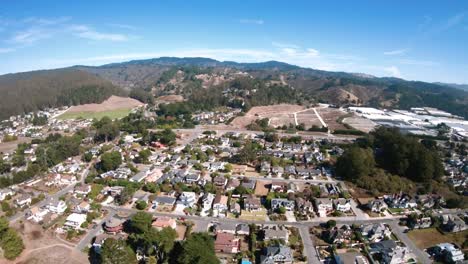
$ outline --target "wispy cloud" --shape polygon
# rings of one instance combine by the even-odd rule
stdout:
[[[99,32],[88,26],[82,25],[74,25],[76,26],[71,26],[70,29],[72,31],[75,36],[86,39],[98,41],[104,40],[107,41],[126,41],[129,39],[127,35],[121,34],[111,33],[107,33]]]
[[[297,49],[300,47],[297,45],[288,43],[278,42],[272,42],[272,44],[274,47],[283,48],[292,48]]]
[[[32,23],[36,25],[36,26],[39,25],[44,26],[61,24],[66,22],[72,19],[71,17],[67,16],[62,16],[64,17],[52,18],[46,18],[30,17],[23,20],[23,22],[28,23]]]
[[[467,15],[467,11],[465,11],[454,15],[439,23],[427,29],[423,34],[423,36],[428,37],[440,34],[455,27],[460,25],[465,19]]]
[[[137,27],[130,25],[124,24],[112,23],[107,24],[112,27],[120,28],[123,29],[132,30],[136,30],[137,28]]]
[[[400,49],[388,51],[383,52],[384,55],[402,55],[408,52],[410,50],[406,48],[404,49]]]
[[[438,63],[433,61],[425,60],[406,59],[405,59],[402,59],[398,61],[401,64],[410,65],[421,66],[425,66],[429,67],[430,66],[435,66],[440,64]]]
[[[11,38],[9,40],[10,43],[19,44],[31,44],[40,40],[48,38],[52,36],[52,32],[49,31],[49,30],[37,27],[33,27],[27,29],[23,31],[19,31],[13,34]]]
[[[251,24],[262,25],[264,24],[264,20],[260,19],[240,19],[239,22],[243,24]]]
[[[389,66],[391,67],[385,67],[384,70],[386,72],[392,76],[392,77],[403,78],[401,73],[398,67],[394,66]]]

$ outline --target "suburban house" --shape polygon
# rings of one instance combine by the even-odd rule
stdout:
[[[66,219],[66,223],[65,221],[64,227],[75,229],[79,228],[85,221],[86,223],[86,218],[87,218],[86,214],[82,214],[72,213]]]
[[[371,201],[366,205],[367,208],[373,212],[378,213],[380,213],[385,211],[389,208],[383,199],[376,199]]]
[[[286,242],[288,242],[289,237],[289,233],[287,229],[283,227],[275,225],[265,225],[263,229],[264,236],[264,240],[268,241],[269,240],[276,239],[280,239]]]
[[[276,246],[271,246],[267,247],[264,249],[260,258],[260,263],[263,264],[279,264],[277,263],[286,264],[292,264],[294,259],[293,260],[293,255],[292,250],[288,247],[280,245]]]
[[[441,228],[447,232],[458,232],[463,231],[467,229],[467,225],[465,223],[461,218],[456,215],[442,215],[441,217],[442,223]]]
[[[47,209],[52,212],[54,213],[61,214],[67,209],[67,206],[65,202],[61,200],[60,200],[53,202],[48,205],[47,204]]]
[[[440,243],[442,244],[438,244],[435,248],[436,250],[436,254],[443,257],[448,263],[456,263],[464,260],[464,255],[462,251],[458,247],[453,244],[449,243]]]
[[[392,233],[388,226],[382,223],[374,223],[376,224],[371,224],[365,225],[361,227],[361,234],[369,239],[369,241],[376,242],[383,241],[386,237],[390,237]]]
[[[206,193],[203,195],[202,202],[202,210],[200,214],[202,216],[207,216],[212,208],[212,205],[215,198],[214,194],[210,193]]]
[[[176,198],[171,196],[159,196],[155,198],[153,202],[154,206],[160,210],[171,211],[172,211],[176,201]]]
[[[294,210],[295,204],[295,202],[287,199],[281,198],[274,198],[276,199],[271,199],[271,208],[272,210],[276,210],[282,207],[283,207],[287,210],[290,211]]]
[[[244,199],[244,209],[248,211],[257,211],[261,209],[262,208],[260,198],[257,197],[253,195],[250,195],[245,198]]]
[[[164,228],[169,227],[173,229],[176,229],[176,224],[177,226],[175,219],[170,217],[169,217],[162,216],[157,218],[153,221],[152,226],[159,230],[163,229]]]
[[[216,235],[216,239],[214,243],[215,252],[220,253],[225,253],[234,254],[239,252],[240,250],[240,239],[236,238],[234,234],[228,233],[219,233]]]
[[[338,211],[343,212],[347,212],[351,211],[351,203],[349,199],[342,198],[338,198],[333,201],[335,209]]]
[[[10,197],[14,195],[15,193],[16,192],[12,189],[6,188],[5,189],[1,189],[0,192],[0,201],[2,201],[8,197],[6,196],[10,196]]]
[[[213,211],[217,211],[219,213],[224,213],[228,210],[228,206],[227,201],[228,203],[228,197],[224,195],[218,194],[217,194],[213,202]]]
[[[125,221],[126,220],[118,217],[116,217],[114,216],[105,221],[104,226],[104,230],[109,233],[117,233],[122,231],[123,229],[123,225]]]
[[[29,206],[31,204],[32,200],[32,196],[30,194],[26,193],[23,194],[15,200],[15,202],[18,207]]]
[[[180,194],[176,203],[177,208],[178,207],[182,207],[182,209],[188,207],[190,208],[194,206],[195,205],[197,200],[195,192],[182,192],[182,194]]]
[[[313,212],[313,206],[312,202],[308,201],[301,197],[297,197],[295,201],[296,203],[297,212],[303,215],[305,215]]]
[[[315,199],[315,203],[317,210],[318,215],[319,213],[319,217],[326,217],[328,213],[332,212],[333,210],[333,203],[332,199],[328,198],[317,198]]]

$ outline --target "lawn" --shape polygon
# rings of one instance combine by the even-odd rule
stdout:
[[[125,109],[107,110],[109,111],[91,112],[93,111],[85,112],[86,111],[80,112],[66,112],[59,116],[58,119],[76,119],[80,118],[89,119],[100,119],[106,116],[107,116],[112,119],[119,119],[124,117],[128,115],[132,110],[131,108],[123,108]]]
[[[262,210],[255,212],[251,212],[244,210],[242,210],[239,219],[253,221],[263,221],[267,219],[267,215],[266,210]]]
[[[435,228],[430,228],[426,229],[413,230],[408,233],[408,237],[415,243],[417,247],[421,249],[425,249],[436,245],[440,243],[449,242],[457,244],[459,246],[461,246],[465,240],[468,234],[468,230],[466,230],[461,232],[444,234],[440,232]]]

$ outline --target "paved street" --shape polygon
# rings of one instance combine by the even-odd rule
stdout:
[[[404,232],[403,234],[403,229],[402,227],[398,225],[398,221],[392,221],[389,223],[391,227],[393,232],[411,251],[411,252],[415,254],[418,259],[420,263],[432,263],[432,262],[429,258],[426,252],[423,251],[416,247],[412,240],[408,238],[408,237]]]
[[[307,262],[310,264],[320,264],[320,261],[316,250],[310,235],[309,232],[309,227],[303,225],[299,227],[299,229],[302,240],[304,247],[304,253],[307,258]]]
[[[41,201],[34,205],[34,206],[38,207],[42,207],[52,202],[57,200],[62,196],[71,191],[74,189],[77,183],[69,185],[68,186],[51,195],[45,194],[45,199]],[[23,218],[24,218],[26,212],[25,211],[21,211],[10,217],[9,220],[10,222],[14,222]],[[78,182],[82,182],[83,183],[87,175],[88,175],[90,166],[88,166],[88,167],[84,169],[80,176],[80,178]]]
[[[102,231],[102,227],[104,223],[116,214],[117,213],[113,210],[109,210],[109,213],[98,223],[96,227],[88,231],[88,232],[85,237],[82,238],[80,242],[76,245],[76,248],[81,251],[88,246],[89,246],[93,238],[98,235]]]

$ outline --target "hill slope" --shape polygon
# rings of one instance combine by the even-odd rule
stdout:
[[[110,81],[114,84],[129,89],[141,88],[150,91],[157,96],[179,94],[188,99],[201,88],[208,88],[217,87],[226,93],[226,89],[233,86],[236,81],[243,78],[250,78],[258,81],[246,85],[256,85],[260,82],[271,91],[283,86],[294,91],[295,97],[292,101],[323,102],[340,105],[366,105],[378,107],[399,108],[406,109],[410,107],[427,106],[436,107],[468,118],[468,93],[445,84],[408,81],[396,78],[378,78],[371,75],[340,72],[330,72],[299,67],[285,63],[274,61],[255,63],[240,63],[227,61],[223,62],[206,58],[184,58],[163,57],[154,59],[140,60],[110,64],[97,67],[77,66],[76,68],[96,74]],[[246,94],[235,94],[236,98],[245,99]],[[200,93],[206,96],[206,91]],[[290,98],[284,102],[291,102]]]
[[[34,111],[48,107],[52,107],[68,105],[74,105],[86,103],[99,103],[114,94],[118,95],[123,93],[121,89],[112,85],[112,83],[96,75],[74,69],[60,69],[56,70],[49,70],[10,74],[0,76],[0,92],[2,95],[0,98],[0,120],[13,115]]]

